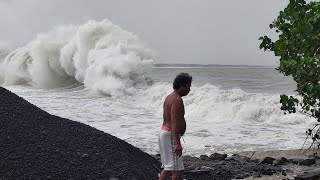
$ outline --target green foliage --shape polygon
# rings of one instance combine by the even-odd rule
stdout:
[[[276,69],[287,76],[292,76],[297,85],[296,91],[302,98],[300,101],[293,97],[289,97],[286,95],[281,95],[281,99],[280,101],[282,105],[281,109],[291,113],[295,113],[298,106],[301,106],[301,112],[315,118],[320,123],[320,2],[313,2],[307,3],[303,0],[290,0],[290,1],[286,8],[280,12],[279,16],[275,19],[273,23],[269,25],[270,29],[274,29],[279,36],[277,40],[273,41],[267,36],[260,37],[259,40],[261,40],[260,49],[268,50],[274,52],[275,56],[280,57],[280,66]],[[320,139],[316,132],[313,136],[316,139]]]

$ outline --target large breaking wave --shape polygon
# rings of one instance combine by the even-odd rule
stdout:
[[[115,95],[121,93],[125,93],[126,89],[138,84],[145,83],[147,74],[151,71],[152,65],[152,54],[150,50],[144,47],[139,38],[132,33],[124,30],[107,20],[99,21],[91,21],[79,26],[74,25],[60,26],[47,33],[39,34],[34,40],[24,47],[19,48],[8,54],[1,64],[0,69],[0,84],[6,85],[23,84],[27,84],[37,88],[52,88],[64,86],[77,82],[83,83],[86,88],[101,93],[109,95]]]

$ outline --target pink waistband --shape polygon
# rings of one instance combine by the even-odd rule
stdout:
[[[163,125],[161,126],[161,130],[167,131],[171,131],[171,129]]]

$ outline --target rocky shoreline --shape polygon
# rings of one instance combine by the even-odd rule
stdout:
[[[122,140],[84,124],[52,115],[40,109],[0,86],[0,179],[107,179],[118,180],[127,179],[146,180],[157,179],[160,168],[159,155],[150,155],[131,145]],[[320,164],[318,156],[307,156],[315,153],[313,152],[306,152],[301,156],[285,151],[281,154],[279,150],[268,154],[261,152],[245,152],[230,156],[223,154],[215,153],[209,156],[203,155],[199,157],[185,156],[184,159],[186,169],[184,173],[184,179],[188,180],[231,179],[254,179],[258,178],[263,179],[307,179],[299,175],[300,169],[304,176],[314,175],[306,178],[320,178],[317,168]],[[310,173],[303,173],[306,171]]]
[[[225,179],[268,179],[299,180],[307,180],[320,179],[320,157],[311,155],[306,158],[300,158],[302,157],[288,159],[284,157],[275,158],[271,156],[264,156],[259,159],[255,157],[249,157],[237,154],[231,155],[215,153],[209,156],[203,154],[199,157],[184,156],[184,160],[186,169],[183,177],[187,180],[201,180],[218,179],[216,180]],[[156,159],[160,160],[159,155],[153,155]],[[257,153],[264,154],[269,154],[262,151]],[[276,153],[279,151],[272,151]]]

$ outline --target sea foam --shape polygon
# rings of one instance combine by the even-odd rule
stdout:
[[[136,35],[130,32],[126,31],[106,20],[98,22],[93,20],[78,26],[74,25],[58,26],[51,31],[46,33],[38,34],[35,40],[34,40],[24,47],[18,48],[10,53],[1,64],[0,82],[4,85],[27,84],[37,88],[53,88],[66,86],[78,82],[83,83],[86,88],[98,92],[108,95],[112,95],[125,93],[126,89],[138,84],[145,83],[145,75],[149,73],[151,69],[153,60],[151,50],[145,47]]]
[[[306,136],[305,133],[306,128],[310,127],[317,121],[298,112],[293,114],[286,115],[280,109],[279,94],[257,93],[246,92],[240,89],[222,89],[221,87],[210,84],[196,86],[192,86],[189,94],[183,98],[185,107],[185,117],[187,124],[187,129],[184,139],[185,154],[196,155],[215,152],[225,152],[230,153],[251,150],[286,149],[301,148]],[[149,86],[142,86],[134,88],[128,88],[133,92],[120,96],[104,96],[88,93],[91,91],[87,89],[71,88],[63,88],[47,90],[16,86],[8,86],[9,89],[25,98],[27,100],[52,114],[60,116],[84,123],[111,134],[124,140],[138,147],[147,152],[154,154],[158,152],[157,139],[157,134],[162,123],[163,102],[167,95],[172,92],[172,84],[168,82],[156,82]]]

